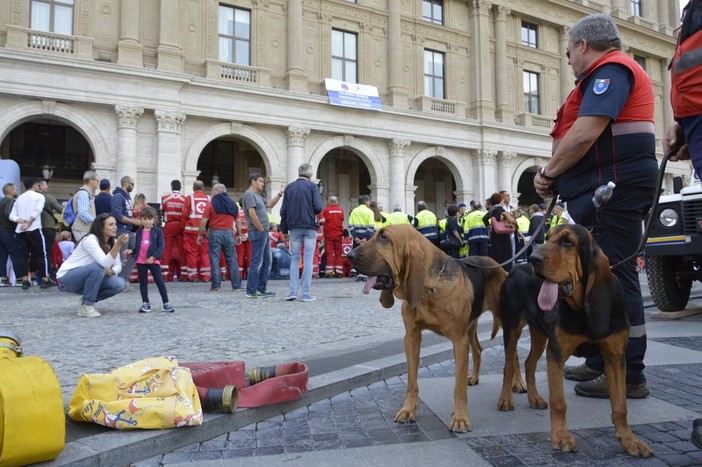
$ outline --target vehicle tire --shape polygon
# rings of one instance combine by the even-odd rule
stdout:
[[[654,303],[663,312],[678,311],[685,309],[689,299],[692,283],[691,279],[687,279],[681,274],[682,262],[680,258],[674,257],[651,256],[646,258],[645,264],[649,289]]]

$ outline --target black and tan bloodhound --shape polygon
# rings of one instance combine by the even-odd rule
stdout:
[[[497,265],[491,258],[477,257],[459,261],[450,257],[437,248],[411,225],[392,225],[381,229],[370,240],[351,251],[347,256],[358,273],[369,275],[364,292],[373,288],[381,291],[380,302],[386,309],[393,306],[395,297],[403,300],[402,313],[405,329],[405,347],[408,375],[407,395],[403,406],[395,416],[395,422],[415,421],[418,392],[417,378],[423,329],[428,329],[451,340],[453,344],[456,370],[454,397],[454,409],[449,428],[457,433],[471,431],[467,400],[467,383],[477,384],[480,361],[480,346],[477,339],[477,319],[484,310],[491,310],[494,316],[493,333],[499,329],[499,289],[507,274],[502,268],[482,269],[469,266],[471,261],[486,266]],[[469,382],[467,375],[469,347],[472,341],[475,374]]]
[[[510,383],[514,372],[520,372],[514,365],[518,339],[525,323],[530,327],[531,349],[525,364],[525,371],[529,405],[534,408],[544,409],[549,406],[536,390],[535,375],[537,362],[547,348],[547,373],[551,421],[551,438],[553,447],[567,453],[576,450],[575,440],[568,432],[566,424],[566,406],[563,381],[564,363],[572,355],[583,357],[599,353],[603,354],[612,410],[612,420],[620,443],[629,455],[648,457],[652,455],[650,447],[634,435],[628,424],[625,380],[626,364],[624,354],[629,332],[626,304],[623,289],[618,279],[612,274],[609,261],[586,228],[578,225],[562,225],[548,231],[547,242],[530,256],[531,263],[519,266],[510,273],[501,290],[501,305],[505,354],[504,380],[500,397],[497,404],[499,410],[515,410]]]

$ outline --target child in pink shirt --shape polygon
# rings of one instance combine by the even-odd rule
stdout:
[[[135,245],[137,257],[136,263],[139,279],[141,296],[143,303],[138,311],[141,313],[147,313],[151,311],[151,307],[148,296],[148,272],[150,272],[159,291],[163,302],[163,311],[172,313],[176,310],[169,302],[167,291],[163,278],[162,269],[159,261],[164,249],[164,238],[162,230],[158,227],[154,227],[156,212],[152,207],[146,207],[141,212],[139,217],[142,222],[142,226],[136,233]]]

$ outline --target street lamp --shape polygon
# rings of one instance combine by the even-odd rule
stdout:
[[[219,183],[219,179],[217,174],[214,174],[212,178],[211,185],[212,186]]]
[[[54,170],[53,166],[48,165],[44,165],[42,168],[42,174],[44,179],[48,181],[52,178]]]

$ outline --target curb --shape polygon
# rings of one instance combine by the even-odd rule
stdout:
[[[406,373],[406,362],[404,352],[309,378],[309,391],[301,398],[286,403],[250,409],[240,409],[234,414],[208,413],[201,426],[164,430],[111,431],[82,438],[68,443],[56,460],[38,465],[49,466],[93,467],[97,466],[112,467],[122,466],[167,453],[192,444],[206,441],[254,423],[304,407],[347,391]],[[452,359],[454,355],[451,341],[422,348],[419,368]],[[501,339],[490,340],[488,331],[479,341],[483,349],[501,345]]]

